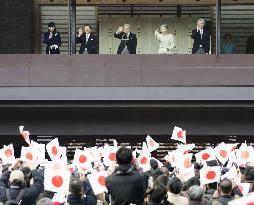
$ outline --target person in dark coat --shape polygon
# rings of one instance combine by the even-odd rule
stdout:
[[[205,20],[201,18],[202,19],[198,19],[197,24],[197,28],[193,30],[192,29],[192,33],[191,37],[194,41],[193,43],[192,54],[209,54],[210,50],[210,32],[204,28],[205,24]]]
[[[254,54],[254,35],[253,35],[249,37],[248,36],[247,44],[246,53],[249,54]]]
[[[117,54],[136,54],[137,40],[136,34],[132,33],[131,31],[131,27],[129,24],[125,24],[123,27],[119,27],[117,32],[114,33],[114,37],[120,39],[121,39],[120,45],[119,45],[118,49]]]
[[[80,47],[79,54],[96,54],[97,52],[97,39],[95,35],[91,33],[91,25],[87,24],[84,27],[79,29],[79,33],[76,39],[76,43],[79,44],[80,42],[81,46]]]
[[[131,164],[133,159],[132,152],[129,148],[122,147],[117,150],[116,156],[116,160],[119,165],[114,171],[112,175],[106,177],[106,185],[111,201],[111,205],[120,205],[118,204],[125,205],[129,204],[144,205],[144,197],[146,193],[146,190],[148,186],[148,176],[142,172],[138,172],[134,170]]]
[[[215,197],[214,201],[217,202],[221,203],[223,205],[227,205],[228,203],[229,202],[233,200],[234,199],[231,195],[233,189],[232,184],[232,182],[228,179],[224,179],[220,182],[219,186],[219,190],[218,195],[217,197],[215,193],[214,195],[214,199]]]
[[[88,182],[82,182],[80,179],[76,178],[72,178],[69,185],[69,190],[70,194],[67,197],[67,201],[68,205],[96,205],[97,200],[95,195],[94,194],[90,185]],[[65,203],[63,203],[59,205],[65,205]],[[83,195],[86,194],[86,195],[84,198]],[[85,190],[84,188],[85,186]]]
[[[187,193],[189,200],[189,205],[207,205],[207,201],[203,198],[204,193],[203,189],[199,186],[197,185],[193,185],[195,186],[191,186],[188,190]]]
[[[0,201],[3,202],[7,201],[7,195],[6,193],[8,188],[11,200],[15,200],[21,191],[22,190],[24,190],[22,198],[22,202],[21,205],[34,205],[39,195],[43,190],[44,185],[43,182],[43,175],[42,171],[33,170],[31,173],[33,178],[34,182],[28,189],[26,186],[25,180],[24,178],[24,174],[19,170],[10,171],[8,170],[3,173],[0,179]]]
[[[61,45],[61,37],[59,32],[57,32],[55,23],[54,22],[50,22],[49,24],[48,22],[48,32],[44,33],[44,39],[43,43],[46,44],[46,54],[60,54],[60,49],[59,49]]]

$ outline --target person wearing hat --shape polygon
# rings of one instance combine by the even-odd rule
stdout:
[[[236,47],[234,43],[232,41],[232,35],[230,33],[226,33],[224,36],[225,43],[223,44],[221,52],[223,54],[235,54],[236,52]]]
[[[18,170],[21,169],[15,165],[11,167],[8,170],[3,173],[0,179],[0,202],[15,201],[15,200],[20,201],[21,199],[21,205],[34,205],[39,195],[43,190],[44,183],[43,180],[43,175],[41,171],[34,170],[31,172],[34,183],[33,183],[28,189],[25,181],[25,177],[22,171]]]
[[[61,38],[60,33],[56,31],[56,26],[54,22],[50,22],[49,24],[48,22],[48,32],[45,32],[44,35],[44,39],[43,43],[46,44],[46,54],[60,54],[60,49],[59,49],[61,45]]]

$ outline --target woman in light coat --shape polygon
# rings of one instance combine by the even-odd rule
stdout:
[[[158,53],[161,54],[174,54],[174,45],[175,47],[174,41],[174,37],[173,35],[168,33],[168,26],[166,24],[162,24],[160,28],[160,32],[158,29],[155,31],[155,37],[156,39],[159,43],[159,49]]]

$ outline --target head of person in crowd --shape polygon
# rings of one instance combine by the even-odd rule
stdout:
[[[203,29],[205,25],[205,20],[203,18],[199,18],[197,21],[197,28],[199,29]]]
[[[130,165],[132,163],[133,157],[131,149],[125,147],[121,147],[117,150],[116,155],[116,160],[119,165],[128,165],[128,164]]]
[[[167,189],[168,189],[167,184],[168,186],[169,177],[167,175],[163,174],[159,176],[158,176],[156,180],[156,183],[158,183],[162,185]]]
[[[48,25],[48,31],[52,33],[55,32],[56,32],[56,26],[54,22],[49,22]]]
[[[123,32],[127,34],[131,32],[131,25],[129,24],[124,24],[123,28]]]
[[[19,186],[17,187],[25,188],[26,186],[26,185],[23,172],[19,170],[15,170],[11,172],[9,180],[11,186]]]
[[[252,163],[246,163],[246,165],[244,171],[244,176],[245,182],[252,182],[250,183],[254,182],[254,164]]]
[[[228,195],[226,196],[231,195],[232,189],[233,189],[232,184],[232,182],[228,179],[224,179],[220,182],[219,187],[219,192],[221,196]]]
[[[165,187],[158,183],[155,183],[152,190],[151,191],[148,197],[149,203],[154,204],[158,204],[162,202],[166,197],[167,191]]]
[[[184,183],[183,190],[184,191],[188,190],[190,187],[195,186],[200,186],[200,182],[199,178],[195,177],[193,177],[189,179]]]
[[[183,186],[183,182],[177,177],[174,177],[170,179],[168,183],[168,188],[169,192],[173,193],[174,194],[180,194],[182,190]]]
[[[224,40],[227,42],[230,42],[232,40],[232,36],[231,33],[227,32],[224,36]]]
[[[170,162],[165,162],[164,166],[170,171],[168,172],[173,172],[174,171],[174,167],[172,166]]]
[[[162,24],[160,27],[160,31],[162,35],[166,35],[168,31],[168,26],[166,24]]]
[[[203,199],[204,192],[202,188],[200,186],[196,185],[195,185],[193,186],[192,186],[188,189],[187,194],[190,201],[202,201]]]
[[[70,194],[75,195],[83,195],[84,192],[83,187],[83,183],[80,179],[76,178],[74,178],[70,181],[69,186],[69,190]]]
[[[20,170],[22,171],[24,175],[24,179],[26,183],[27,187],[30,187],[30,182],[32,178],[32,176],[31,169],[28,167],[24,167]]]
[[[161,169],[162,173],[167,176],[169,176],[169,171],[167,167],[166,166],[162,166]]]
[[[91,33],[92,29],[91,25],[89,24],[85,24],[83,30],[84,28],[84,32],[87,34]]]
[[[217,189],[218,185],[218,183],[216,182],[212,183],[210,183],[206,185],[206,190],[209,191],[207,190],[214,191]]]
[[[53,201],[52,203],[51,199],[44,197],[45,198],[41,198],[41,199],[37,201],[36,205],[53,205]]]

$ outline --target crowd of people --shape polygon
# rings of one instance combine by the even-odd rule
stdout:
[[[171,138],[179,142],[177,149],[169,152],[164,158],[163,162],[151,156],[161,146],[148,135],[140,150],[124,146],[118,146],[115,140],[112,147],[107,144],[102,147],[93,147],[82,150],[77,149],[73,159],[69,160],[67,166],[66,149],[60,146],[57,138],[47,144],[46,149],[51,161],[43,159],[42,154],[45,150],[42,145],[30,140],[26,131],[21,130],[21,134],[29,145],[28,147],[22,147],[20,158],[14,158],[13,145],[4,146],[0,152],[1,157],[0,198],[0,204],[13,205],[17,204],[22,205],[123,205],[215,205],[253,204],[254,199],[253,189],[254,177],[254,148],[245,144],[226,144],[222,142],[214,148],[210,147],[197,153],[193,151],[195,144],[186,144],[186,132],[180,128],[175,127]],[[252,203],[247,203],[250,197]]]

